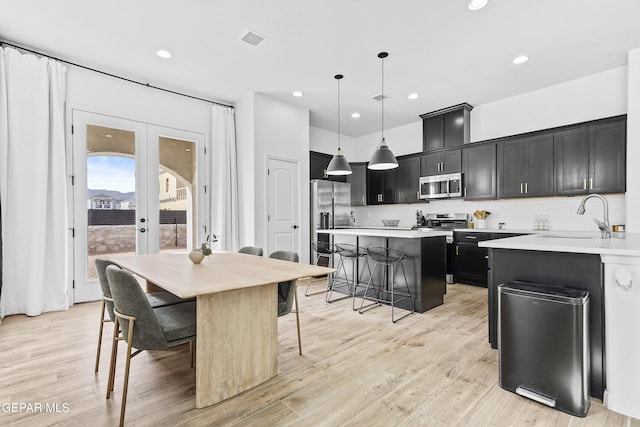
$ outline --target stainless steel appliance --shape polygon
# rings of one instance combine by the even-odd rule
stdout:
[[[419,210],[416,212],[417,228],[431,228],[441,230],[452,230],[458,228],[468,228],[468,215],[465,213],[448,213],[444,214],[434,213],[428,213],[424,216],[423,211]],[[453,283],[454,258],[455,258],[453,239],[453,230],[450,234],[446,236],[446,283],[450,284]]]
[[[317,230],[347,227],[350,225],[351,198],[351,187],[349,183],[345,183],[322,180],[312,180],[310,184],[310,215],[311,225],[310,230],[311,241],[317,241],[331,243],[330,235],[322,233],[318,234]],[[317,255],[311,247],[311,258],[312,262],[316,260]]]
[[[462,197],[462,191],[463,185],[462,180],[463,176],[462,173],[454,173],[448,174],[427,176],[419,178],[419,191],[420,199],[434,199],[449,198]]]

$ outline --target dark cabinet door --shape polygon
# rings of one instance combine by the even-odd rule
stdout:
[[[594,193],[609,193],[624,192],[626,188],[626,121],[618,121],[589,126],[589,192]]]
[[[384,204],[390,204],[395,202],[396,184],[396,169],[384,171],[372,170],[367,169],[367,205]]]
[[[424,119],[423,120],[423,151],[429,151],[438,149],[443,147],[444,124],[443,115],[438,115]]]
[[[440,166],[442,162],[442,154],[439,152],[434,152],[436,153],[425,154],[420,157],[420,172],[422,176],[436,175],[440,173]]]
[[[326,171],[330,158],[328,158],[324,155],[320,153],[310,152],[310,179],[327,179]]]
[[[505,142],[500,145],[497,152],[498,188],[498,197],[503,198],[524,197],[524,170],[526,146],[525,140],[520,139]]]
[[[457,173],[462,171],[462,152],[459,148],[458,150],[451,150],[442,152],[442,173]]]
[[[456,244],[456,252],[454,272],[454,278],[455,282],[477,285],[486,287],[488,268],[488,249],[479,247],[475,244],[460,242]]]
[[[554,133],[555,195],[562,195],[585,194],[588,190],[587,184],[589,169],[589,149],[587,126],[580,127]]]
[[[347,180],[351,185],[351,206],[362,206],[366,205],[366,179],[366,163],[351,163],[352,175],[347,176]]]
[[[421,156],[411,156],[398,159],[397,177],[396,194],[395,203],[412,203],[420,201],[419,194],[419,182],[421,167]]]
[[[463,156],[462,160],[463,166],[464,195],[467,200],[482,199],[491,199],[496,198],[496,144],[482,144],[476,147],[463,148]]]
[[[444,148],[448,148],[462,145],[464,140],[464,109],[453,111],[445,114],[443,118],[444,138],[443,144]]]
[[[554,166],[553,159],[554,149],[553,134],[543,134],[527,140],[525,158],[524,194],[529,197],[538,196],[552,196],[554,193]]]

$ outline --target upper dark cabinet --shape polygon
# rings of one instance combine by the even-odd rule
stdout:
[[[498,175],[498,198],[512,198],[542,196],[550,196],[554,195],[553,164],[553,155],[554,149],[552,132],[524,138],[506,141],[498,145],[498,165],[497,169]]]
[[[484,144],[475,145],[471,144],[462,150],[462,160],[464,195],[466,200],[496,199],[496,143]]]
[[[397,168],[390,170],[366,170],[367,178],[367,205],[386,204],[391,204],[395,203],[396,195],[396,180]]]
[[[462,168],[462,152],[461,149],[441,151],[421,155],[420,168],[420,172],[421,176],[437,175],[444,174],[461,172]]]
[[[327,154],[316,152],[310,151],[310,179],[322,179],[342,182],[346,182],[346,176],[343,175],[339,176],[331,176],[326,174],[327,167],[333,156]]]
[[[626,191],[626,120],[614,122],[590,125],[588,130],[589,134],[589,191],[592,193],[617,193]]]
[[[626,191],[626,120],[620,118],[582,126],[554,133],[555,195],[574,195],[592,193],[620,193]]]
[[[417,155],[413,155],[407,157],[397,158],[399,166],[397,169],[396,182],[396,203],[413,203],[421,201],[419,197],[419,184],[421,161],[421,156]]]
[[[445,148],[449,148],[458,146],[469,143],[470,139],[470,112],[473,107],[466,103],[450,107],[421,115],[420,116],[423,120],[423,151],[430,151]]]
[[[366,189],[367,163],[351,163],[352,174],[347,176],[347,182],[351,184],[351,206],[362,206],[366,205]]]

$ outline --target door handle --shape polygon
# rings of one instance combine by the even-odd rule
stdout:
[[[292,228],[295,229],[293,230],[298,229],[298,225],[293,225]]]
[[[146,232],[146,229],[144,228],[139,228],[138,230],[142,233]]]
[[[140,222],[143,223],[147,220],[144,218],[140,218]]]

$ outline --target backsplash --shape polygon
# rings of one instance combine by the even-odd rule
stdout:
[[[382,219],[400,219],[399,227],[409,227],[415,225],[416,210],[422,210],[424,214],[429,213],[466,213],[472,215],[475,210],[485,210],[491,212],[487,219],[487,229],[497,229],[500,222],[505,223],[505,229],[524,230],[533,229],[534,218],[538,215],[544,215],[548,217],[550,230],[577,230],[598,231],[597,227],[591,219],[595,217],[602,220],[603,214],[603,207],[599,200],[592,199],[587,202],[585,215],[581,216],[576,214],[582,196],[569,197],[514,199],[478,201],[465,201],[461,199],[440,200],[424,203],[352,207],[354,214],[356,226],[382,226]],[[621,194],[605,196],[609,205],[609,218],[612,225],[625,224],[625,196]]]

